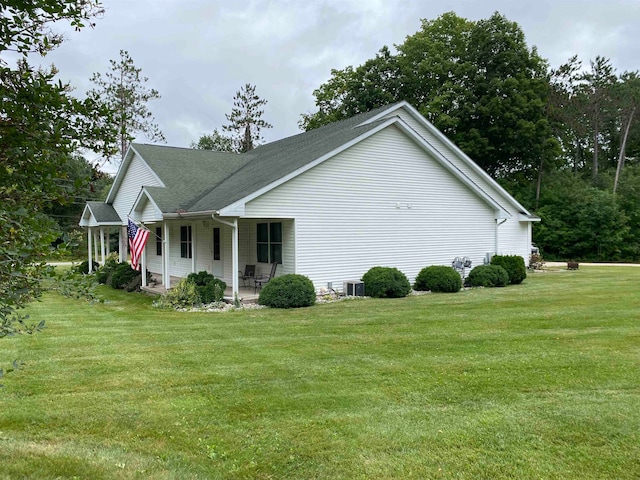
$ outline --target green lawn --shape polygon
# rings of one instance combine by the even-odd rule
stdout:
[[[99,289],[107,304],[90,305],[51,294],[28,309],[34,320],[44,318],[48,327],[40,334],[0,340],[0,365],[7,367],[16,358],[25,362],[24,368],[4,376],[0,393],[0,478],[163,479],[197,478],[378,479],[582,479],[640,479],[640,267],[583,267],[578,271],[555,270],[530,276],[522,285],[499,289],[481,289],[392,300],[361,300],[288,311],[270,309],[216,314],[164,312],[154,309],[148,296]]]

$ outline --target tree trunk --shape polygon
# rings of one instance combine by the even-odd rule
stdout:
[[[616,172],[614,182],[613,193],[615,196],[617,188],[621,171],[623,167],[624,163],[626,144],[629,132],[633,119],[635,112],[635,106],[630,113],[628,121],[626,125],[624,135],[623,133],[621,144]]]

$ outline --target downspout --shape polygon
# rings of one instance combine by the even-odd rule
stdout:
[[[504,218],[506,219],[496,219],[495,238],[494,255],[498,255],[499,240],[498,227],[506,222],[508,219]]]
[[[234,303],[239,297],[239,284],[238,273],[239,269],[238,250],[238,219],[234,218],[233,222],[229,222],[221,219],[214,214],[211,215],[213,220],[228,226],[232,228],[232,295]]]

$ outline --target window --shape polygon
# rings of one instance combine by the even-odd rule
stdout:
[[[181,258],[192,258],[192,226],[181,226],[181,231],[180,235],[181,239]]]
[[[220,228],[216,227],[213,230],[213,254],[214,260],[221,260],[221,253],[220,232]]]
[[[156,227],[155,231],[156,239],[156,255],[161,256],[162,254],[162,228],[160,227]]]
[[[257,261],[261,263],[271,263],[276,262],[282,265],[282,239],[283,237],[282,222],[276,222],[272,223],[257,223]]]

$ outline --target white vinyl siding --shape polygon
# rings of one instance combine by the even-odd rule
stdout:
[[[132,207],[141,190],[142,186],[160,186],[156,177],[144,161],[139,156],[135,155],[128,167],[113,202],[113,206],[120,217],[125,223]]]
[[[421,268],[433,264],[450,265],[455,256],[469,256],[477,266],[487,253],[495,250],[495,211],[434,160],[430,159],[421,148],[395,127],[391,126],[247,204],[246,215],[255,218],[272,216],[295,219],[295,272],[309,276],[318,288],[332,281],[334,287],[341,287],[341,281],[358,279],[370,268],[377,265],[397,267],[413,280]]]
[[[454,151],[458,147],[452,147],[450,143],[443,140],[424,126],[409,113],[401,109],[393,112],[392,116],[397,115],[422,137],[483,190],[493,198],[514,217],[508,220],[498,228],[498,245],[495,253],[507,255],[522,255],[527,265],[529,261],[531,238],[531,222],[518,221],[518,216],[521,212],[515,208],[505,192],[489,177],[461,159],[458,153]]]

